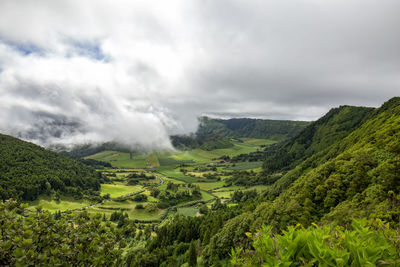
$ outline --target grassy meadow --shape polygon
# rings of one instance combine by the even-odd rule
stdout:
[[[111,199],[104,199],[102,203],[90,206],[96,202],[85,200],[75,200],[71,198],[63,198],[59,201],[52,200],[49,196],[42,196],[36,201],[29,203],[30,210],[39,205],[50,211],[65,211],[85,208],[91,214],[105,214],[108,218],[114,211],[121,211],[127,214],[130,219],[145,221],[158,221],[167,213],[171,216],[176,213],[188,216],[198,216],[198,206],[184,206],[192,200],[180,201],[174,210],[156,207],[160,200],[157,196],[153,196],[151,192],[156,189],[160,192],[167,191],[171,194],[187,191],[187,185],[191,184],[199,188],[202,200],[210,207],[215,198],[220,198],[227,202],[236,189],[244,191],[255,189],[260,192],[267,186],[254,186],[248,187],[233,185],[227,186],[224,181],[230,177],[230,172],[251,170],[257,172],[261,170],[262,162],[255,162],[221,163],[220,157],[225,156],[233,157],[239,155],[257,151],[263,146],[275,143],[275,141],[260,139],[242,138],[231,140],[233,147],[208,151],[199,149],[195,149],[188,151],[153,152],[140,154],[115,151],[104,151],[85,158],[93,159],[110,163],[112,167],[99,170],[110,179],[111,183],[101,184],[100,196],[109,195]],[[128,184],[130,174],[143,174],[156,178],[154,179],[143,179],[133,186]],[[138,194],[145,195],[147,199],[140,202],[135,201],[134,197]],[[171,183],[179,185],[177,191],[172,191],[167,187]],[[144,208],[137,209],[138,205]]]

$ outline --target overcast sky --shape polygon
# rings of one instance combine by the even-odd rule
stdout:
[[[208,115],[222,117],[252,117],[278,119],[315,120],[333,107],[346,104],[352,105],[377,106],[400,92],[400,0],[392,0],[170,0],[166,1],[98,0],[0,0],[0,132],[22,137],[44,145],[57,142],[70,143],[113,140],[155,148],[169,148],[168,134],[190,132],[196,129],[198,115]]]

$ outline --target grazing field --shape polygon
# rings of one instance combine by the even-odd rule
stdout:
[[[172,179],[181,181],[189,183],[204,180],[201,178],[193,177],[185,175],[180,171],[180,169],[174,166],[170,166],[166,167],[163,167],[157,168],[157,172],[169,178],[173,178]]]
[[[209,191],[210,190],[214,190],[214,189],[222,187],[224,184],[224,182],[222,181],[219,181],[215,182],[203,182],[193,183],[198,186],[199,186],[201,190]]]
[[[278,142],[274,140],[263,139],[245,138],[240,138],[240,140],[242,140],[244,144],[256,146],[269,145],[276,143]]]
[[[234,191],[223,191],[225,192],[220,191],[218,192],[213,192],[214,195],[220,198],[230,198]]]
[[[87,209],[88,212],[94,214],[104,214],[108,217],[119,208],[125,213],[128,214],[129,218],[133,220],[159,220],[163,214],[163,210],[158,209],[152,212],[150,212],[145,209],[135,209],[137,203],[130,201],[124,201],[127,203],[113,202],[108,202],[104,205],[95,206]],[[145,206],[149,203],[140,203]]]
[[[125,168],[146,168],[151,166],[156,167],[158,166],[156,158],[150,154],[151,155],[143,154],[133,154],[131,159],[130,153],[121,152],[115,151],[104,151],[87,157],[85,158],[98,160],[108,162],[114,167]]]
[[[106,194],[110,194],[110,197],[113,198],[119,197],[125,195],[132,193],[135,193],[140,191],[144,189],[140,186],[130,186],[118,184],[102,184],[101,187],[101,191],[100,191],[102,195]]]
[[[112,168],[106,168],[99,170],[112,181],[112,184],[101,184],[100,196],[109,194],[112,199],[106,199],[92,207],[93,202],[86,200],[63,199],[57,202],[46,196],[42,196],[36,201],[30,203],[30,210],[39,205],[50,211],[64,211],[85,208],[91,214],[103,214],[107,217],[116,212],[124,212],[132,219],[143,221],[156,221],[161,220],[171,207],[177,207],[176,213],[188,216],[198,216],[198,206],[184,206],[193,201],[198,202],[198,198],[184,198],[177,203],[173,202],[172,206],[162,206],[166,196],[174,199],[174,195],[193,191],[197,186],[200,190],[201,198],[210,207],[216,198],[220,198],[228,204],[232,194],[237,190],[245,191],[255,189],[259,192],[267,186],[243,186],[233,185],[227,186],[224,181],[233,176],[234,171],[256,171],[261,170],[262,162],[242,162],[232,163],[223,161],[219,158],[223,156],[233,157],[240,154],[254,152],[262,145],[271,144],[275,141],[259,139],[243,138],[239,140],[230,140],[235,146],[224,149],[217,149],[209,151],[198,149],[187,151],[157,152],[140,154],[115,151],[104,151],[85,158],[108,162],[112,165]],[[134,194],[126,199],[117,199],[120,197],[130,195]],[[173,185],[167,189],[169,183],[181,185]],[[163,194],[163,200],[157,196]],[[143,208],[136,209],[139,204]],[[187,185],[191,183],[194,187]],[[157,205],[164,208],[159,209]],[[151,178],[156,175],[156,179]]]
[[[28,203],[30,209],[34,209],[35,207],[40,206],[44,209],[52,212],[59,211],[65,211],[79,209],[90,205],[94,203],[86,200],[75,200],[72,198],[63,198],[59,201],[52,200],[50,197],[45,196],[41,196],[36,200]]]
[[[152,167],[159,167],[160,165],[158,157],[156,153],[152,153],[147,156],[147,160],[148,164]]]
[[[181,214],[187,216],[196,216],[197,212],[198,212],[198,208],[194,207],[181,207],[183,208],[178,208],[177,213],[177,214]]]
[[[205,191],[202,190],[201,192],[202,198],[204,201],[208,201],[214,199],[215,197],[209,193]]]
[[[245,162],[235,163],[235,166],[231,166],[226,169],[230,170],[247,170],[254,169],[262,167],[263,163],[264,162],[258,161],[254,162]]]

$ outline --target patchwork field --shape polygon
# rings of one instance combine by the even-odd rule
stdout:
[[[35,207],[40,206],[44,209],[48,210],[52,212],[61,211],[61,212],[71,210],[79,209],[90,205],[94,203],[86,200],[75,200],[72,198],[63,198],[59,201],[53,200],[49,197],[45,196],[41,196],[36,200],[29,203],[28,202],[29,206],[28,208],[34,210]]]
[[[161,152],[140,154],[115,151],[104,151],[85,158],[107,162],[111,164],[113,168],[106,168],[99,170],[113,182],[101,185],[100,196],[109,195],[111,199],[105,199],[100,203],[94,205],[95,201],[67,199],[63,198],[59,201],[55,201],[44,195],[36,201],[30,203],[30,210],[39,205],[50,211],[65,211],[86,208],[87,212],[104,214],[108,217],[115,212],[124,212],[132,219],[143,221],[159,221],[167,215],[172,216],[176,213],[188,216],[194,216],[198,215],[197,201],[205,201],[210,208],[215,198],[221,198],[224,202],[231,204],[229,200],[232,194],[237,190],[245,191],[255,189],[260,192],[267,186],[252,186],[226,185],[225,181],[231,178],[233,173],[237,171],[250,171],[257,172],[261,170],[262,162],[242,162],[230,163],[218,159],[223,156],[233,157],[238,155],[258,151],[260,147],[274,143],[275,141],[260,139],[241,138],[240,140],[231,140],[233,147],[208,151],[199,149],[187,151],[179,151]],[[191,193],[196,187],[202,197],[193,199],[187,198],[180,200],[174,200],[175,195]],[[165,196],[173,200],[165,202]],[[192,201],[196,206],[189,206]],[[138,198],[144,198],[137,202]],[[132,179],[137,181],[132,183]]]
[[[132,186],[117,184],[102,184],[101,187],[101,191],[100,191],[102,195],[106,194],[110,194],[110,197],[113,198],[119,197],[125,195],[145,190],[140,186]]]

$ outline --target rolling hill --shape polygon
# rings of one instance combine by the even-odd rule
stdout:
[[[305,225],[321,220],[329,222],[348,223],[351,217],[366,217],[379,218],[391,222],[395,225],[399,225],[400,215],[400,103],[400,98],[394,98],[384,103],[381,108],[368,113],[367,120],[344,138],[338,140],[330,146],[311,156],[275,183],[281,185],[277,191],[266,191],[275,195],[279,195],[274,201],[258,207],[259,220],[269,224],[273,224],[280,228],[299,222]],[[287,185],[282,187],[282,183]]]
[[[67,193],[71,191],[95,190],[99,190],[102,177],[100,173],[78,161],[47,150],[34,144],[20,140],[10,136],[0,134],[0,199],[4,200],[10,198],[26,200],[34,200],[41,194],[52,190]]]
[[[263,168],[270,173],[294,168],[297,165],[306,159],[330,146],[336,142],[344,138],[350,133],[364,122],[374,110],[374,108],[347,106],[343,106],[331,109],[328,113],[316,121],[310,124],[297,135],[289,140],[287,143],[278,145],[266,160]]]

